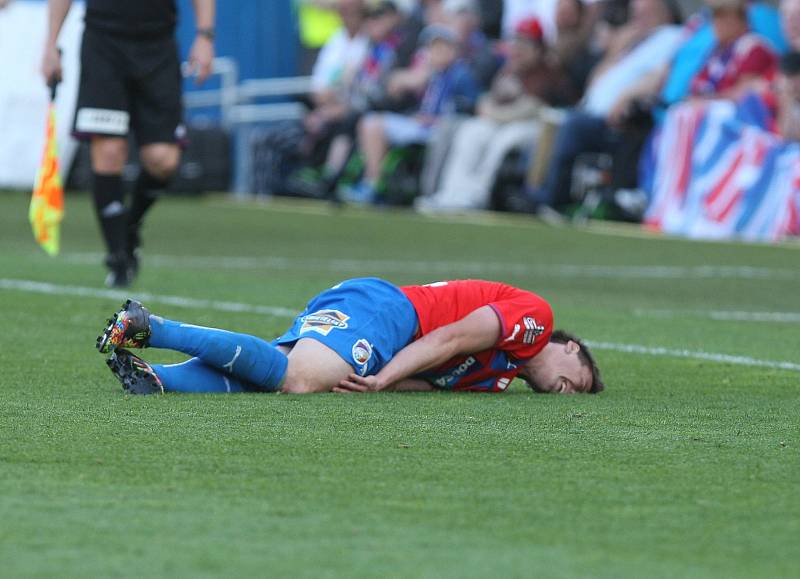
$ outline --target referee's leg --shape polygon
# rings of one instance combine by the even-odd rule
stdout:
[[[129,213],[127,245],[131,262],[138,268],[139,259],[138,250],[141,243],[141,229],[145,216],[165,191],[177,169],[181,155],[180,145],[185,139],[185,129],[183,125],[182,94],[182,80],[177,45],[173,37],[149,40],[147,55],[156,55],[148,63],[146,75],[137,77],[135,94],[132,98],[132,128],[139,146],[139,155],[141,170],[133,192]]]
[[[96,211],[108,252],[106,264],[110,271],[105,284],[111,287],[126,287],[132,281],[126,257],[126,229],[128,221],[127,211],[124,202],[123,186],[121,177],[128,153],[127,139],[123,137],[99,135],[93,135],[90,142],[91,162],[94,177],[93,190]]]
[[[120,60],[119,40],[113,36],[87,26],[84,31],[81,49],[81,67],[78,100],[74,122],[74,132],[78,138],[89,140],[93,178],[92,190],[97,217],[107,250],[106,264],[110,271],[105,284],[114,287],[125,287],[132,282],[132,273],[126,255],[126,243],[127,211],[125,203],[122,175],[128,152],[127,138],[130,126],[130,101],[127,93],[125,77],[125,63]]]
[[[139,155],[141,166],[140,174],[135,186],[129,212],[129,217],[127,246],[134,262],[138,264],[137,251],[141,243],[140,232],[144,216],[158,199],[163,195],[179,164],[182,150],[176,142],[157,142],[140,146]]]

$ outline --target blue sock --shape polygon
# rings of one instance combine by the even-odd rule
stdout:
[[[198,326],[167,320],[157,316],[150,316],[151,334],[149,342],[151,347],[171,349],[199,358],[207,365],[237,379],[250,383],[263,390],[274,391],[280,387],[287,370],[288,358],[274,346],[263,340],[254,336]]]
[[[254,386],[248,384],[211,367],[198,358],[193,358],[180,364],[164,365],[153,365],[153,369],[161,380],[166,392],[197,393],[228,393],[254,391],[258,389]]]

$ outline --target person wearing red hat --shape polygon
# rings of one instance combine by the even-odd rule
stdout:
[[[564,73],[550,64],[542,28],[537,18],[529,18],[518,23],[515,34],[509,43],[507,62],[478,106],[478,116],[464,122],[457,131],[443,173],[441,186],[435,195],[417,198],[416,208],[424,212],[482,209],[487,207],[494,178],[503,160],[510,151],[516,148],[530,148],[534,143],[539,127],[539,117],[546,107],[566,104],[571,98]]]

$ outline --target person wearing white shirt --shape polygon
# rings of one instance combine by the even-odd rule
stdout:
[[[362,29],[364,14],[364,0],[339,0],[337,8],[341,18],[343,25],[328,41],[321,50],[312,70],[311,81],[311,87],[316,99],[327,100],[343,90],[349,85],[367,54],[368,40]]]
[[[679,8],[675,0],[632,0],[630,20],[616,32],[603,60],[596,66],[589,81],[586,93],[579,107],[569,113],[558,131],[544,182],[541,187],[531,192],[532,201],[539,210],[550,213],[547,208],[559,208],[569,203],[572,184],[572,169],[577,156],[590,152],[612,152],[619,142],[620,134],[608,121],[608,116],[619,98],[642,77],[668,63],[679,46],[682,39]]]

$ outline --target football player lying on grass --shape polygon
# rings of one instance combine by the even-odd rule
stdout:
[[[399,287],[377,278],[347,280],[314,297],[285,334],[270,343],[254,336],[171,321],[149,313],[140,303],[130,300],[111,319],[96,343],[100,353],[111,354],[106,362],[125,390],[133,394],[173,392],[269,392],[304,393],[327,392],[427,391],[434,390],[501,392],[518,376],[538,392],[571,393],[597,393],[603,389],[599,371],[589,350],[579,339],[560,331],[553,332],[553,313],[548,303],[536,294],[497,282],[467,280]],[[127,349],[148,347],[172,349],[194,357],[174,366],[150,364]]]

